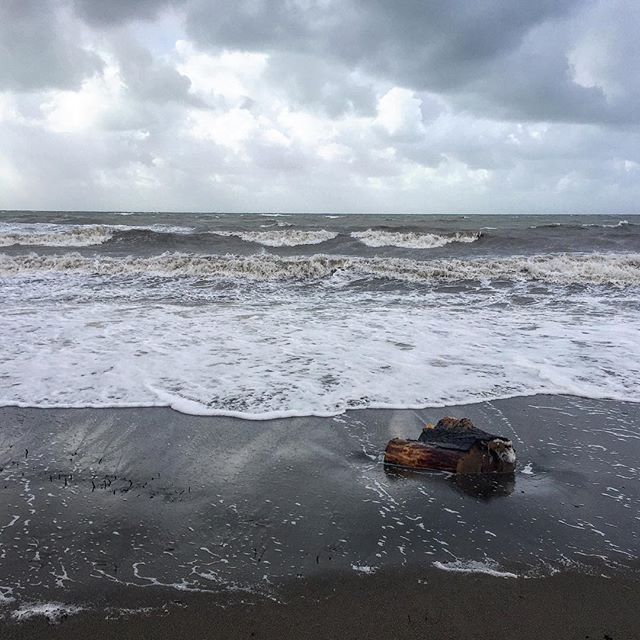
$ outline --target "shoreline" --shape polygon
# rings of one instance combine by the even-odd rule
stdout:
[[[418,638],[451,639],[463,637],[537,640],[541,638],[634,640],[640,624],[640,611],[631,605],[639,592],[637,581],[619,577],[612,579],[568,573],[528,580],[509,580],[476,575],[462,576],[433,570],[424,572],[390,572],[365,576],[339,572],[293,581],[279,588],[277,599],[234,593],[219,595],[184,593],[163,600],[129,594],[128,607],[85,610],[50,621],[41,616],[2,624],[3,637],[8,640],[110,638],[264,638]]]
[[[428,404],[405,404],[373,403],[364,407],[350,406],[334,411],[307,412],[300,410],[275,411],[267,413],[250,413],[238,411],[213,410],[209,412],[202,410],[186,411],[179,408],[181,402],[174,403],[168,402],[119,404],[51,404],[33,404],[19,402],[0,404],[0,412],[4,409],[23,409],[41,411],[64,411],[85,410],[106,411],[160,409],[167,409],[179,414],[196,418],[228,418],[251,422],[268,422],[299,418],[334,418],[348,415],[352,412],[383,411],[420,411],[438,412],[453,407],[463,410],[464,407],[510,400],[525,400],[538,397],[548,397],[571,398],[588,401],[608,401],[629,404],[640,404],[640,400],[633,400],[628,397],[615,396],[610,394],[590,395],[563,393],[550,393],[545,390],[539,390],[528,392],[492,396],[488,401],[476,398],[454,403]]]

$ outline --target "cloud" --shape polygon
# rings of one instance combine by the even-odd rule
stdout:
[[[153,56],[150,51],[142,46],[127,34],[112,38],[111,42],[113,54],[118,62],[120,72],[130,94],[136,100],[156,103],[171,102],[193,102],[190,92],[191,81],[169,62],[157,56]]]
[[[640,132],[640,48],[636,34],[640,21],[640,8],[632,0],[443,2],[432,0],[237,0],[144,0],[137,2],[90,0],[5,0],[0,9],[0,207],[238,210],[377,211],[413,211],[417,212],[635,210],[640,193]]]
[[[410,90],[394,87],[378,100],[378,114],[375,122],[383,128],[390,137],[409,140],[422,137],[425,132],[422,120],[421,100],[415,97],[414,93]]]
[[[179,0],[70,0],[78,15],[89,23],[98,26],[122,24],[134,20],[146,20],[153,19],[164,8],[168,6],[178,6],[185,3]]]
[[[590,122],[640,121],[640,111],[632,107],[636,95],[624,86],[628,73],[620,72],[639,52],[633,25],[639,24],[638,8],[631,0],[606,3],[547,0],[532,2],[525,0],[445,3],[438,0],[402,0],[392,3],[381,0],[326,0],[322,2],[252,0],[230,4],[219,1],[196,0],[187,16],[187,30],[200,47],[218,48],[224,47],[311,59],[352,70],[416,91],[427,91],[448,95],[463,107],[495,114],[496,118]],[[317,78],[312,62],[309,77]],[[607,91],[614,83],[618,92]],[[321,75],[314,87],[322,86]]]
[[[356,113],[362,115],[371,115],[375,112],[376,102],[376,93],[371,78],[354,69],[350,69],[325,57],[290,51],[278,51],[269,54],[269,63],[266,71],[267,81],[293,108],[305,108],[324,113],[330,117],[337,117],[345,113]]]
[[[102,62],[98,55],[78,44],[78,34],[73,27],[73,22],[53,0],[4,0],[0,5],[0,89],[9,89],[24,91],[55,87],[62,88],[75,88],[88,76],[101,70]]]

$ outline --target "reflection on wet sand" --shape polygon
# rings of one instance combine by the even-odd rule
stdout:
[[[451,474],[443,472],[418,471],[385,464],[383,469],[388,480],[401,479],[410,479],[425,482],[442,484],[446,483],[458,492],[483,500],[488,500],[493,498],[510,496],[515,490],[515,473],[495,474]]]

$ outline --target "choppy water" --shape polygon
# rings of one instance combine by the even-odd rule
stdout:
[[[637,401],[640,395],[640,216],[369,216],[1,212],[0,223],[0,405],[62,407],[169,406],[188,413],[237,415],[250,418],[335,414],[354,407],[424,407],[538,393],[559,393]]]

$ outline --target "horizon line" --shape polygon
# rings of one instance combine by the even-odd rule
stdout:
[[[375,212],[313,211],[295,211],[291,210],[271,211],[246,211],[186,210],[160,210],[142,209],[138,210],[118,209],[0,209],[0,214],[11,213],[76,213],[130,215],[143,214],[189,214],[212,215],[255,215],[270,216],[285,215],[289,216],[298,215],[314,215],[325,216],[332,215],[347,216],[351,215],[358,216],[374,215],[372,216],[488,216],[576,216],[588,215],[617,216],[623,215],[634,216],[639,216],[640,212],[628,212],[624,211],[610,212],[521,212],[423,212]]]

